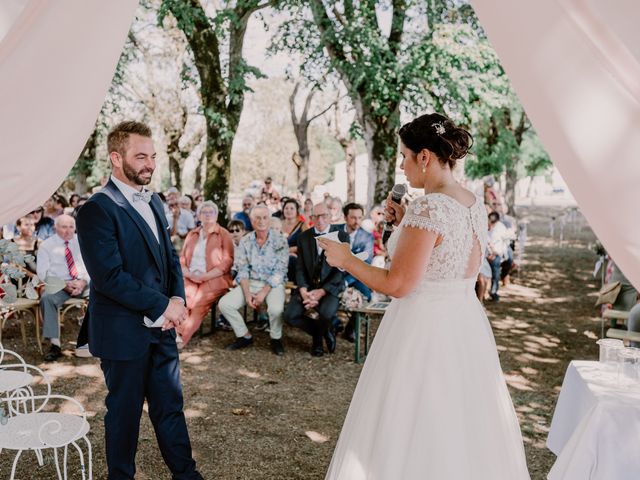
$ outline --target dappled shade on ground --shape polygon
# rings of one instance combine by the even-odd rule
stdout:
[[[196,460],[205,478],[282,480],[323,479],[361,368],[353,362],[353,345],[339,339],[337,353],[314,359],[308,354],[309,341],[306,335],[290,330],[285,331],[286,356],[279,358],[270,353],[268,334],[257,332],[255,346],[242,351],[229,352],[222,349],[232,338],[231,332],[218,332],[213,336],[195,338],[181,355],[186,414]],[[521,209],[531,221],[524,265],[514,284],[502,290],[501,302],[487,305],[502,364],[522,427],[532,480],[544,480],[555,458],[545,447],[549,426],[566,367],[571,359],[595,359],[598,353],[594,342],[600,327],[593,305],[596,282],[591,276],[594,258],[587,245],[595,239],[583,220],[573,228],[561,248],[549,237],[548,220],[559,211],[548,208]],[[58,363],[43,365],[52,378],[54,391],[77,398],[87,407],[91,427],[90,438],[94,446],[94,470],[96,479],[106,478],[103,434],[104,396],[106,392],[98,360],[71,357],[71,345],[67,344],[66,356]],[[151,424],[144,413],[142,422],[137,460],[139,480],[170,478],[159,453]],[[45,466],[37,469],[35,454],[26,454],[20,461],[17,478],[55,478],[55,472],[50,455]],[[10,322],[3,335],[5,346],[25,355],[27,361],[41,364],[33,343],[26,350],[22,345],[18,328]],[[12,455],[6,450],[0,456],[0,478],[8,477]],[[64,342],[75,340],[78,326],[68,320],[62,335]],[[77,458],[70,452],[70,478],[79,478]]]

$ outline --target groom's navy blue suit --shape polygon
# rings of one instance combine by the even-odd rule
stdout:
[[[136,211],[115,184],[111,180],[100,193],[93,195],[79,211],[77,221],[79,240],[83,258],[91,279],[89,307],[89,348],[93,355],[100,358],[107,388],[105,427],[107,462],[110,480],[134,479],[139,426],[144,400],[148,401],[149,415],[154,427],[162,456],[175,479],[199,479],[191,453],[191,447],[183,411],[183,400],[175,331],[146,327],[143,322],[144,316],[154,321],[164,313],[172,296],[184,297],[184,283],[178,257],[171,243],[163,207],[159,197],[154,194],[150,203],[157,226],[158,240],[142,216]]]

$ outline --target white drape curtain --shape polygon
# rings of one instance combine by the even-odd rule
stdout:
[[[123,45],[138,2],[133,0],[2,0],[0,8],[0,224],[12,221],[44,202],[62,182],[77,159],[92,130],[110,84]]]
[[[640,288],[640,227],[637,191],[640,184],[640,29],[636,26],[640,13],[640,0],[471,0],[474,7],[544,145],[570,187],[588,221],[629,279]],[[2,184],[0,190],[0,223],[11,221],[43,202],[64,179],[90,134],[111,79],[122,46],[137,4],[137,0],[3,0],[0,12],[0,160]]]
[[[470,0],[545,147],[566,181],[586,218],[613,258],[636,287],[640,287],[640,205],[638,194],[640,183],[640,30],[640,1],[634,0]]]

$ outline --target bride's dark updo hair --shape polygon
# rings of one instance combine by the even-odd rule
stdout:
[[[469,132],[456,126],[453,122],[446,117],[437,113],[421,115],[400,128],[399,135],[404,145],[417,154],[424,149],[428,150],[436,154],[443,166],[447,164],[453,169],[457,161],[467,154],[473,143],[473,138]]]

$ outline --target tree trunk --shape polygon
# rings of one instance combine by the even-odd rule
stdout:
[[[296,136],[298,143],[298,157],[299,161],[298,174],[298,190],[306,195],[308,188],[309,169],[310,157],[310,151],[308,145],[308,122],[305,126],[299,125],[299,128],[295,128]]]
[[[87,173],[83,171],[77,171],[75,175],[74,182],[75,186],[74,188],[74,192],[80,195],[84,195],[88,191],[87,180]]]
[[[506,163],[505,176],[505,191],[504,196],[506,207],[506,212],[507,214],[515,217],[515,190],[518,179],[517,171],[516,167],[519,159],[518,157],[513,157]]]
[[[178,25],[185,35],[194,57],[194,61],[200,78],[201,88],[202,106],[206,121],[206,129],[207,135],[205,151],[206,165],[203,193],[204,197],[213,200],[219,208],[219,222],[225,227],[228,216],[228,192],[230,180],[231,149],[243,108],[245,92],[248,88],[245,76],[257,73],[248,67],[242,55],[244,39],[249,19],[252,13],[266,6],[266,3],[259,4],[257,0],[245,2],[233,8],[234,18],[231,18],[228,34],[228,46],[229,56],[225,74],[223,70],[218,35],[218,27],[210,22],[199,0],[189,0],[188,4],[189,8],[185,8],[184,2],[168,2],[169,9],[178,21]]]
[[[216,139],[220,133],[218,129],[211,125],[207,125],[206,162],[205,179],[203,185],[203,194],[205,199],[214,201],[219,209],[218,221],[221,225],[226,226],[228,219],[228,194],[230,174],[230,165],[232,142],[217,142]]]
[[[180,134],[169,135],[169,141],[167,147],[167,153],[169,160],[169,165],[171,184],[177,188],[181,193],[182,189],[181,178],[182,162],[181,164],[182,156],[179,147],[179,141],[181,133]]]
[[[96,159],[96,154],[98,130],[97,125],[96,127],[88,139],[74,168],[75,172],[74,179],[74,192],[82,195],[88,192],[87,178],[91,173]]]
[[[356,202],[356,196],[356,147],[354,139],[348,139],[345,144],[341,144],[345,154],[346,163],[347,191],[347,202]]]
[[[200,190],[202,189],[202,173],[205,163],[206,157],[206,153],[203,151],[197,163],[195,174],[194,188]]]
[[[394,185],[396,168],[397,146],[398,141],[397,132],[399,125],[399,108],[387,119],[381,119],[379,123],[375,124],[369,119],[365,118],[364,138],[367,151],[370,160],[366,209],[370,210],[373,206],[382,203],[386,198]]]

